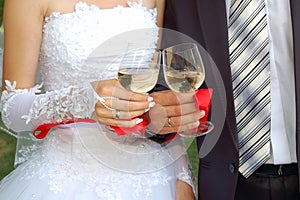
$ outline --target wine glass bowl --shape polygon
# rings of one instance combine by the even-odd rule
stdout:
[[[175,45],[168,48],[164,49],[162,54],[163,60],[163,70],[166,83],[169,88],[174,91],[179,93],[183,93],[194,92],[202,85],[205,79],[205,70],[201,55],[196,44],[192,43],[183,43],[181,44]],[[179,135],[186,137],[196,137],[204,135],[210,132],[214,127],[213,123],[208,121],[201,121],[200,119],[200,124],[196,130],[191,130],[179,132]]]
[[[205,77],[205,71],[202,60],[200,54],[196,45],[192,43],[186,43],[177,45],[168,48],[163,51],[163,62],[164,74],[166,82],[169,88],[177,92],[193,92],[201,86],[204,81]]]
[[[118,79],[121,85],[128,90],[139,93],[146,93],[152,89],[153,89],[157,82],[159,74],[161,56],[159,51],[157,51],[153,48],[140,48],[134,49],[129,51],[125,53],[121,62],[118,73]]]

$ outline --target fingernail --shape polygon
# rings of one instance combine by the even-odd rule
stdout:
[[[138,118],[135,123],[138,124],[139,124],[144,120],[142,118]]]
[[[146,112],[148,112],[151,108],[155,106],[155,102],[151,102],[148,106],[147,110],[146,108],[145,111]]]
[[[200,113],[201,117],[204,117],[206,113],[204,110],[201,110]]]
[[[149,96],[147,100],[148,102],[152,102],[154,100],[153,97]]]
[[[155,106],[155,102],[154,101],[149,104],[149,108],[151,108]]]

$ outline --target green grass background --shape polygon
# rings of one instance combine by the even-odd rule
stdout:
[[[12,170],[13,170],[14,156],[15,152],[16,140],[15,138],[7,134],[0,131],[0,180]]]

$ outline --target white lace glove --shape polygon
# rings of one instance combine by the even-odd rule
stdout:
[[[3,121],[6,126],[16,132],[23,131],[32,131],[39,125],[45,123],[61,122],[65,120],[84,118],[90,118],[92,115],[96,101],[93,89],[89,83],[86,83],[80,86],[68,86],[70,87],[39,94],[42,85],[36,85],[35,87],[28,89],[16,89],[16,82],[12,82],[6,81],[6,90],[2,91],[1,102],[1,112]]]
[[[180,180],[190,185],[192,188],[195,194],[196,190],[194,182],[194,178],[191,170],[191,166],[187,155],[187,148],[181,137],[176,137],[176,138],[169,142],[166,146],[170,154],[175,160],[175,172],[178,180]]]
[[[190,185],[192,188],[194,192],[195,195],[195,187],[193,175],[191,169],[191,168],[187,155],[185,155],[187,154],[183,155],[176,161],[175,168],[176,171],[175,171],[177,175],[177,179],[182,181]]]

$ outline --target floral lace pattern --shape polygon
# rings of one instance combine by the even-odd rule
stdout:
[[[7,125],[11,125],[11,121],[9,119],[10,112],[9,111],[14,105],[12,98],[17,94],[25,93],[36,94],[37,94],[41,92],[40,88],[41,90],[42,85],[36,85],[35,87],[28,89],[16,89],[16,84],[18,84],[14,81],[12,85],[10,81],[5,80],[6,86],[6,91],[5,89],[2,93],[0,105],[0,108],[2,112],[2,118],[3,122]]]
[[[45,123],[50,122],[61,122],[65,120],[81,118],[87,118],[91,117],[94,107],[96,100],[94,97],[93,88],[87,84],[84,86],[70,86],[66,88],[56,91],[47,92],[43,94],[37,96],[36,100],[33,101],[31,108],[28,115],[21,116],[25,120],[27,125],[32,119],[37,119],[43,115],[46,115],[46,119]],[[33,94],[39,94],[41,91],[42,84],[34,87],[30,89],[16,89],[16,81],[12,84],[8,81],[6,81],[6,90],[2,94],[1,100],[2,108],[3,120],[7,125],[11,124],[9,117],[9,111],[13,104],[13,97],[18,94],[24,94],[28,93]]]
[[[93,97],[93,89],[88,86],[85,87],[74,86],[63,89],[63,90],[47,92],[42,98],[38,98],[38,100],[34,101],[31,109],[30,110],[28,115],[22,116],[28,124],[31,119],[37,119],[41,116],[45,114],[47,115],[47,119],[51,122],[61,122],[64,120],[83,118],[90,118],[94,109],[94,106],[96,101]]]

